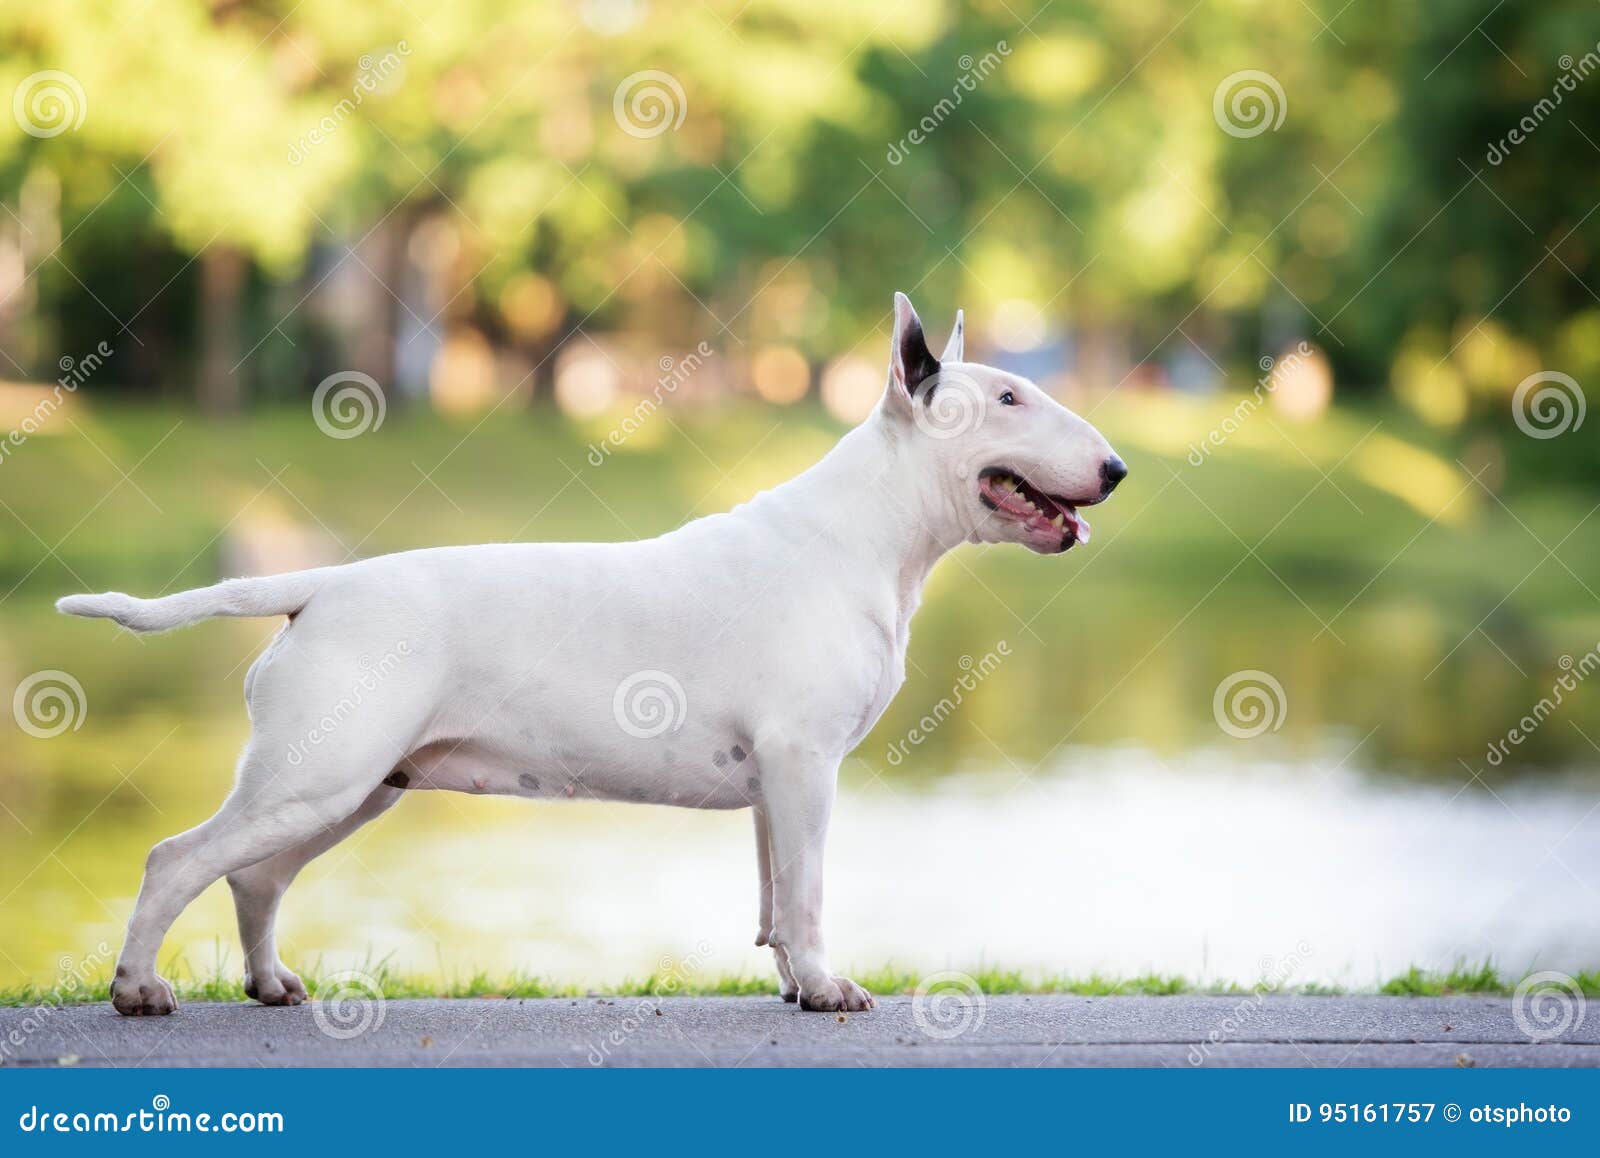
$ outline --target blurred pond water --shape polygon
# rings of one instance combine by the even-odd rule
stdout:
[[[1225,751],[1191,753],[1181,770],[1146,750],[1072,748],[1039,774],[953,774],[928,790],[851,773],[830,840],[827,928],[840,965],[921,969],[995,967],[1061,974],[1162,972],[1248,984],[1284,968],[1294,983],[1374,984],[1413,965],[1439,968],[1491,959],[1504,969],[1589,967],[1599,959],[1600,797],[1592,782],[1486,788],[1370,778],[1338,759],[1241,764]],[[402,971],[448,977],[521,972],[587,985],[645,975],[664,957],[693,956],[704,973],[767,971],[766,953],[751,946],[757,916],[750,817],[588,802],[537,804],[422,792],[308,869],[286,901],[284,952],[292,964],[323,969],[355,967],[385,958]],[[116,948],[148,844],[202,815],[223,786],[217,771],[171,778],[148,804],[131,782],[101,800],[74,795],[57,823],[0,845],[2,981],[50,978],[59,957],[80,958],[103,939]],[[180,920],[166,950],[200,973],[239,962],[229,891],[219,883]],[[83,802],[96,810],[78,825]]]

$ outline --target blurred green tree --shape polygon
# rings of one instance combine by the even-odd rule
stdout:
[[[574,5],[335,3],[62,0],[0,11],[0,79],[18,114],[0,128],[1,346],[20,374],[115,332],[123,380],[157,387],[185,378],[212,409],[234,408],[254,389],[302,388],[348,357],[388,381],[420,334],[444,350],[465,331],[540,368],[579,326],[783,343],[821,360],[880,331],[891,289],[914,289],[938,314],[957,305],[1029,332],[1073,331],[1083,371],[1113,382],[1186,346],[1235,367],[1301,333],[1325,345],[1348,381],[1384,385],[1397,364],[1427,372],[1395,385],[1423,400],[1448,387],[1481,399],[1509,391],[1508,375],[1548,354],[1582,374],[1600,367],[1600,316],[1590,241],[1600,224],[1587,202],[1600,149],[1600,86],[1580,80],[1538,130],[1494,161],[1492,147],[1597,46],[1593,6],[1573,0],[1530,6],[1451,0],[1421,12],[1387,6],[986,1],[883,12],[838,0],[712,0],[684,6],[593,0]],[[355,350],[306,301],[344,278],[363,289]],[[64,126],[24,112],[55,72],[66,74]]]

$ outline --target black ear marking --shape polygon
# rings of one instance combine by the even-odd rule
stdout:
[[[936,386],[934,381],[940,370],[940,364],[928,347],[920,320],[913,316],[907,325],[901,337],[899,355],[904,374],[905,388],[914,398],[922,391],[922,401],[930,400]],[[926,390],[921,390],[925,383],[929,384]]]
[[[907,296],[898,292],[894,296],[894,326],[891,357],[894,376],[899,380],[909,396],[915,398],[920,391],[925,402],[930,398],[937,385],[936,377],[940,370],[940,364],[928,347],[920,319]]]

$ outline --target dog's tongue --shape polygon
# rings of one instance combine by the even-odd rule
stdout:
[[[1076,538],[1079,543],[1086,544],[1090,541],[1091,529],[1089,522],[1075,511],[1068,518],[1076,527]]]

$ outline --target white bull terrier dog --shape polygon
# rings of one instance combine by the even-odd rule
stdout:
[[[1090,535],[1079,509],[1103,500],[1128,471],[1103,436],[1028,380],[964,360],[961,315],[941,359],[933,358],[910,300],[897,293],[887,390],[872,414],[814,467],[730,512],[698,519],[656,539],[621,543],[502,544],[417,550],[337,566],[222,583],[147,601],[119,593],[68,596],[57,603],[65,614],[109,618],[134,631],[161,631],[215,616],[288,616],[288,621],[248,671],[243,686],[253,729],[227,799],[211,819],[152,848],[110,991],[120,1014],[170,1014],[177,1002],[155,967],[163,937],[187,904],[223,875],[235,894],[249,995],[266,1004],[300,1004],[307,990],[277,954],[274,920],[283,894],[299,870],[414,789],[440,789],[541,798],[587,798],[754,811],[760,894],[758,944],[774,948],[783,997],[808,1010],[870,1010],[871,994],[830,969],[821,931],[824,844],[841,761],[863,738],[903,684],[910,619],[935,561],[960,542],[1017,542],[1039,553],[1063,552]]]

